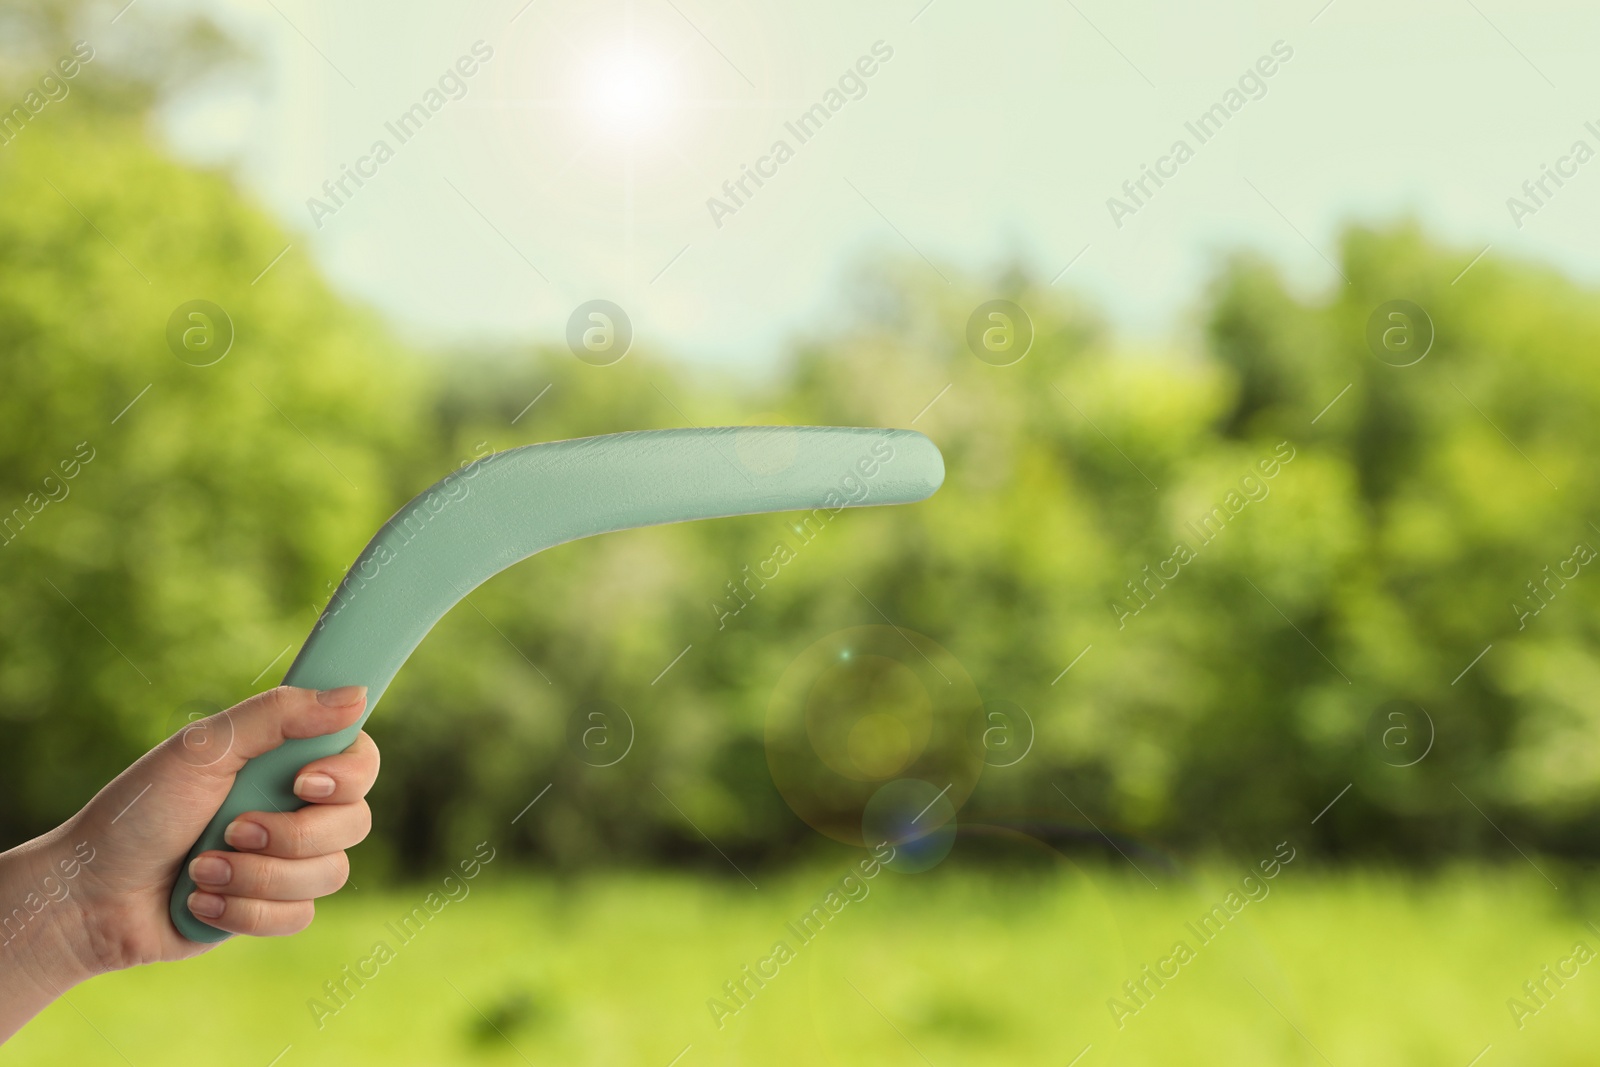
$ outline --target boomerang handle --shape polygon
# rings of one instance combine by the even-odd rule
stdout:
[[[449,609],[494,574],[539,551],[575,539],[624,529],[734,515],[917,502],[931,495],[943,482],[943,458],[931,441],[915,431],[816,427],[741,427],[637,432],[525,446],[485,457],[444,478],[407,504],[379,530],[344,578],[285,676],[282,684],[319,690],[365,684],[368,703],[358,723],[323,737],[292,740],[244,764],[226,799],[186,858],[173,887],[169,912],[178,931],[194,942],[216,942],[231,936],[196,918],[188,909],[189,861],[205,850],[231,850],[221,836],[233,818],[250,811],[293,811],[305,805],[292,791],[293,780],[304,764],[347,749],[408,656]]]

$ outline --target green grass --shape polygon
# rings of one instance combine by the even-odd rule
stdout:
[[[662,875],[612,876],[558,883],[489,868],[406,945],[387,928],[428,890],[351,891],[324,905],[312,931],[294,939],[232,942],[200,960],[107,976],[74,990],[0,1051],[0,1064],[268,1064],[288,1045],[278,1067],[470,1064],[668,1064],[689,1044],[680,1067],[708,1064],[1066,1064],[1092,1043],[1080,1064],[1333,1064],[1339,1067],[1463,1067],[1491,1043],[1482,1063],[1592,1064],[1600,1033],[1600,962],[1584,967],[1519,1031],[1506,1001],[1581,941],[1600,950],[1600,940],[1531,869],[1464,868],[1425,878],[1321,872],[1291,865],[1207,946],[1186,927],[1237,883],[1230,867],[1189,882],[1159,877],[1159,891],[1131,872],[1064,865],[1051,872],[990,874],[941,868],[923,875],[881,874],[805,945],[786,928],[844,871],[815,868],[750,885]],[[1182,938],[1196,955],[1119,1031],[1106,1001]],[[782,938],[795,957],[719,1030],[706,1002]],[[382,939],[395,955],[319,1028],[307,1003],[345,966],[367,957]]]

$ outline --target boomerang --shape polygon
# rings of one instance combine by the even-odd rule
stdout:
[[[633,432],[524,446],[484,457],[459,469],[421,493],[386,522],[352,565],[284,677],[282,684],[319,690],[365,684],[368,703],[359,721],[344,730],[316,738],[293,739],[245,763],[223,803],[181,866],[170,900],[171,921],[192,942],[218,942],[231,935],[195,918],[186,905],[194,884],[188,874],[189,860],[207,850],[230,850],[222,834],[233,818],[250,811],[291,811],[306,806],[292,791],[294,778],[304,764],[342,751],[352,743],[396,673],[435,624],[472,590],[502,570],[549,547],[606,532],[735,515],[909,503],[929,498],[942,484],[945,464],[936,445],[916,431],[825,427],[731,427]]]

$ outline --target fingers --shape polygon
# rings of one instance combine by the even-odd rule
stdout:
[[[273,901],[303,901],[329,895],[341,888],[348,879],[349,861],[342,851],[307,859],[293,860],[261,855],[208,850],[190,862],[189,872],[200,891],[213,894]]]
[[[302,799],[314,804],[346,804],[362,799],[372,786],[378,773],[380,760],[376,744],[368,734],[361,732],[351,746],[343,752],[308,764],[301,770],[294,783],[294,793]]]
[[[307,764],[296,778],[294,792],[311,805],[297,812],[254,812],[238,817],[227,828],[223,837],[237,852],[209,851],[193,860],[188,870],[197,887],[187,900],[191,913],[211,926],[235,934],[274,936],[298,933],[314,918],[313,899],[336,892],[348,879],[349,865],[344,850],[362,841],[371,828],[371,813],[363,798],[374,783],[380,765],[376,744],[361,732],[342,753]],[[366,707],[366,688],[358,686],[319,691],[280,686],[186,728],[167,742],[160,758],[177,759],[220,776],[234,776],[248,761],[293,739],[323,736],[352,727]]]
[[[279,747],[285,740],[326,735],[350,726],[358,720],[366,702],[366,687],[354,686],[318,691],[282,686],[256,695],[227,710],[191,724],[168,740],[168,749],[189,765],[203,767],[219,775],[234,775],[247,760]]]
[[[345,884],[350,869],[344,850],[360,842],[371,828],[370,808],[360,799],[348,803],[313,805],[292,813],[251,812],[232,821],[223,836],[236,852],[208,851],[192,861],[188,870],[198,889],[187,898],[191,912],[208,924],[231,933],[259,936],[287,935],[302,931],[314,918],[313,898],[329,895]]]
[[[248,897],[226,896],[198,890],[187,899],[192,913],[210,925],[230,933],[255,936],[280,936],[299,933],[309,925],[314,916],[314,904],[311,900],[285,901],[262,900]]]
[[[225,829],[224,840],[240,852],[295,859],[326,855],[353,847],[365,838],[371,827],[371,812],[365,800],[346,804],[315,804],[291,813],[251,812],[238,817]]]

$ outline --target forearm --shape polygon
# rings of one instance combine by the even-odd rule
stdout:
[[[191,726],[154,748],[106,786],[65,824],[0,856],[0,1044],[70,988],[94,975],[159,961],[191,958],[215,946],[184,938],[170,918],[170,894],[179,865],[247,762],[291,740],[332,734],[356,723],[365,705],[365,690],[359,687],[320,692],[281,686]],[[295,790],[308,805],[299,811],[248,812],[237,821],[252,825],[255,836],[198,858],[196,902],[212,926],[229,933],[263,936],[293,934],[310,924],[316,899],[337,891],[349,872],[344,850],[363,840],[372,821],[364,798],[378,772],[378,752],[370,737],[361,732],[349,749],[303,766]],[[191,737],[229,739],[220,756],[190,745]]]
[[[72,849],[58,830],[0,854],[0,1044],[67,990],[90,976],[85,943],[87,925],[72,895],[71,882],[62,876],[72,861]]]

